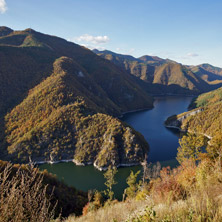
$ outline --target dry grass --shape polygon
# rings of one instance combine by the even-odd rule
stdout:
[[[132,200],[128,200],[130,201],[123,202],[119,202],[115,204],[101,208],[98,210],[93,212],[89,212],[86,216],[84,216],[77,218],[71,216],[64,222],[102,222],[107,221],[105,222],[121,221],[125,221],[129,216],[138,212],[144,209],[146,206],[151,204],[150,200],[138,201]]]
[[[13,168],[12,164],[6,164],[4,168],[0,169],[0,221],[5,222],[48,222],[54,218],[54,213],[55,207],[52,207],[46,193],[47,186],[43,186],[43,175],[38,173],[38,169],[34,168],[34,166],[27,166],[25,170],[21,168]]]
[[[154,221],[163,222],[208,222],[206,221],[215,222],[222,221],[222,173],[221,168],[218,163],[214,163],[208,160],[203,160],[198,167],[184,166],[184,170],[179,170],[175,173],[171,172],[164,175],[161,180],[156,180],[156,182],[168,186],[162,186],[164,189],[164,196],[158,195],[155,185],[153,186],[154,192],[150,191],[150,196],[145,200],[136,201],[136,198],[125,202],[120,202],[101,208],[96,211],[90,212],[85,216],[77,218],[71,216],[64,222],[144,222]],[[175,186],[169,186],[172,177],[185,187],[186,195],[178,199],[172,198]],[[191,175],[194,179],[190,180]]]

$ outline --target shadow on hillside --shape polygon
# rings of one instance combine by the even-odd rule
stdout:
[[[0,159],[3,160],[7,160],[7,154],[8,156],[7,148],[8,144],[6,140],[5,127],[5,122],[3,118],[1,118],[0,121]]]

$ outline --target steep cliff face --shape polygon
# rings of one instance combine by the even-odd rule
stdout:
[[[205,109],[201,108],[197,108],[197,109],[192,110],[188,112],[183,113],[178,115],[174,115],[167,118],[167,119],[164,123],[166,127],[171,128],[175,128],[180,130],[186,130],[184,129],[185,128],[181,129],[181,127],[183,123],[188,117],[193,116],[203,111]]]

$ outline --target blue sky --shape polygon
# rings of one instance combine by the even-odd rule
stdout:
[[[125,54],[130,54],[136,57],[144,55],[156,55],[163,58],[168,58],[185,64],[194,65],[202,63],[209,63],[216,66],[222,67],[222,0],[114,0],[20,0],[0,0],[0,25],[8,26],[16,30],[22,30],[30,27],[41,32],[58,36],[85,46],[92,48],[106,49]]]

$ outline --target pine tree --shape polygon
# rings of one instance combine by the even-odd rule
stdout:
[[[126,188],[126,193],[127,197],[131,198],[135,197],[136,193],[138,189],[137,178],[140,173],[140,171],[137,171],[135,174],[132,170],[128,178],[127,179],[127,183],[129,186],[130,187]]]
[[[115,180],[115,176],[117,172],[117,168],[115,166],[111,166],[111,164],[108,169],[104,174],[104,178],[106,179],[105,185],[107,188],[104,192],[107,197],[108,195],[108,200],[112,201],[114,196],[113,187],[114,185],[118,183]]]
[[[187,135],[185,135],[180,139],[179,140],[180,147],[178,148],[177,159],[179,163],[181,163],[185,160],[188,159],[192,160],[195,165],[197,160],[199,160],[199,155],[202,151],[203,148],[205,144],[205,139],[203,135],[199,135],[195,134],[187,133]]]

